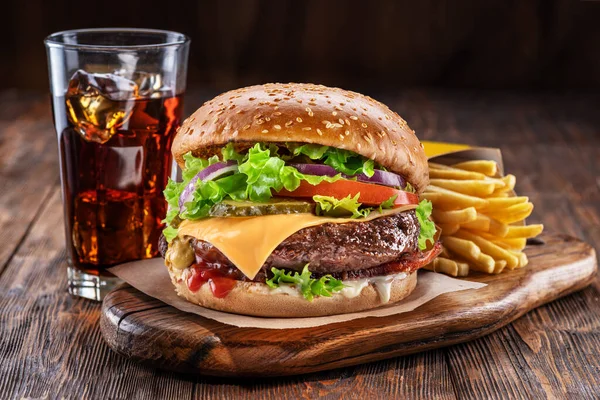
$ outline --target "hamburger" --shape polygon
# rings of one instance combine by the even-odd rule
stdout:
[[[182,182],[170,181],[164,193],[169,207],[159,247],[178,295],[193,303],[215,310],[264,317],[310,317],[361,311],[400,301],[413,291],[417,282],[417,271],[440,253],[435,226],[430,219],[431,203],[418,197],[429,183],[427,160],[422,145],[403,119],[383,104],[358,93],[319,85],[290,83],[257,85],[227,92],[205,103],[183,123],[174,139],[171,152],[182,170]]]

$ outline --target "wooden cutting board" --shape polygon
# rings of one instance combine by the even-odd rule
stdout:
[[[443,294],[411,312],[387,317],[368,318],[312,328],[277,330],[250,328],[239,328],[180,311],[146,295],[125,283],[113,291],[104,299],[100,323],[103,336],[112,349],[130,358],[146,362],[160,368],[198,374],[226,376],[274,376],[300,374],[342,367],[389,358],[468,341],[493,332],[534,308],[583,288],[589,284],[596,274],[597,262],[594,248],[578,239],[562,235],[545,235],[541,238],[546,244],[530,246],[526,250],[530,263],[526,268],[497,275],[475,275],[467,279],[488,283],[487,287],[475,291],[471,290]]]

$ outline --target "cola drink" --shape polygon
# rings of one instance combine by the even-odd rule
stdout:
[[[65,216],[67,247],[74,268],[96,275],[102,275],[106,267],[132,260],[154,257],[158,251],[158,239],[166,212],[166,204],[162,193],[171,173],[171,144],[182,115],[182,94],[173,95],[170,88],[163,87],[160,75],[141,72],[118,71],[107,74],[91,74],[79,70],[71,77],[66,95],[52,97],[56,128],[58,133]]]

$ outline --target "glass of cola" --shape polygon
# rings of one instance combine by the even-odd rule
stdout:
[[[167,31],[131,29],[89,29],[55,33],[46,38],[53,112],[58,141],[65,222],[69,293],[99,301],[118,281],[106,268],[123,262],[154,257],[158,251],[158,240],[167,208],[162,193],[172,172],[171,143],[182,116],[189,46],[190,41],[184,34]]]

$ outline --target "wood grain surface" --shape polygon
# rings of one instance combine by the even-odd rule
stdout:
[[[59,190],[57,152],[47,93],[0,91],[0,317],[0,398],[148,399],[153,398],[438,398],[566,398],[589,399],[600,397],[600,280],[596,277],[589,288],[537,308],[493,333],[473,341],[378,362],[286,378],[241,379],[184,376],[173,372],[166,372],[134,362],[113,352],[102,338],[99,326],[100,304],[67,295],[62,209]],[[507,172],[517,175],[517,193],[529,196],[536,206],[530,221],[545,223],[547,232],[571,234],[600,249],[600,97],[595,94],[551,94],[406,91],[399,93],[369,93],[400,113],[424,140],[442,140],[501,147]],[[213,94],[189,92],[186,100],[188,114]]]
[[[252,328],[239,328],[180,311],[142,293],[125,283],[108,294],[103,303],[100,321],[101,331],[109,346],[119,353],[159,368],[195,374],[238,377],[242,376],[257,377],[295,375],[349,366],[433,349],[472,340],[497,330],[535,307],[582,289],[592,281],[597,271],[596,254],[590,245],[565,235],[545,235],[540,238],[545,244],[529,246],[526,252],[531,263],[526,268],[499,275],[476,274],[468,279],[488,284],[485,288],[444,294],[410,312],[381,318],[366,318],[312,328],[276,330]]]

